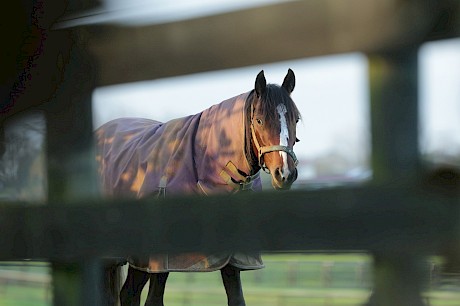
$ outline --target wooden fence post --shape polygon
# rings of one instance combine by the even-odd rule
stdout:
[[[371,111],[372,155],[373,179],[376,184],[385,185],[395,184],[402,185],[417,183],[420,173],[420,161],[418,147],[418,48],[414,47],[409,49],[391,51],[370,55],[369,60]],[[373,293],[369,301],[369,305],[424,305],[420,293],[422,286],[420,267],[421,258],[405,250],[374,250],[374,288]],[[417,203],[413,203],[414,212],[417,208]],[[393,224],[388,224],[389,230]]]
[[[51,34],[50,39],[57,37],[54,43],[59,45],[62,50],[56,60],[62,64],[62,75],[63,81],[56,89],[54,97],[46,104],[48,164],[49,192],[49,205],[62,205],[70,203],[80,203],[84,204],[86,200],[97,197],[98,193],[93,140],[91,96],[94,86],[94,65],[84,49],[81,36],[78,31],[58,31]],[[50,258],[52,266],[54,305],[102,305],[102,260],[90,256],[76,260],[72,254],[68,254],[68,258]],[[49,235],[62,235],[52,231]],[[63,235],[62,239],[69,239]],[[59,248],[59,244],[54,247]]]

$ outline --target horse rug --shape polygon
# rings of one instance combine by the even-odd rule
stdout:
[[[261,190],[261,183],[258,173],[251,173],[251,167],[245,155],[245,128],[246,121],[245,102],[249,92],[227,100],[200,113],[162,123],[154,120],[135,118],[126,118],[116,119],[105,124],[96,130],[96,146],[102,190],[105,195],[113,197],[129,197],[140,198],[148,196],[166,196],[170,194],[198,194],[205,195],[217,193],[232,193],[241,189]],[[244,254],[240,253],[228,254],[205,254],[188,253],[179,255],[167,254],[156,254],[145,258],[131,257],[127,260],[133,268],[149,272],[188,271],[212,271],[217,270],[228,264],[244,270],[260,269],[264,267],[260,254]]]

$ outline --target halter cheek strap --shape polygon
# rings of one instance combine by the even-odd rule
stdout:
[[[252,115],[253,111],[251,108],[251,128],[252,138],[258,152],[258,161],[259,165],[265,172],[270,173],[270,172],[266,166],[264,161],[263,158],[264,154],[267,153],[277,151],[283,151],[290,155],[294,162],[295,166],[299,165],[298,164],[298,160],[292,148],[285,146],[278,145],[264,146],[260,146],[259,142],[255,133],[255,131],[253,123],[253,117]]]

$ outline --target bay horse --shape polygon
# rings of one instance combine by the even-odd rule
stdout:
[[[148,119],[122,118],[108,122],[96,130],[97,158],[103,193],[108,196],[140,198],[153,195],[159,197],[181,193],[207,195],[217,193],[231,193],[249,190],[261,190],[261,180],[259,174],[261,169],[271,174],[272,186],[277,190],[288,190],[297,178],[297,159],[293,149],[296,139],[296,124],[301,116],[291,97],[295,84],[295,75],[290,68],[281,85],[267,84],[263,70],[256,77],[254,89],[215,105],[197,114],[162,123]],[[171,254],[153,255],[146,258],[128,257],[129,266],[127,278],[119,294],[121,306],[140,305],[141,291],[149,279],[151,281],[145,305],[162,306],[165,287],[169,272],[200,271],[213,271],[220,270],[229,306],[240,306],[245,305],[239,271],[259,269],[264,267],[260,254]],[[115,265],[107,268],[109,274],[114,274]],[[110,303],[117,304],[116,297]],[[114,287],[113,281],[108,286]]]

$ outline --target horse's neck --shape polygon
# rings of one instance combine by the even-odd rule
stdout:
[[[245,115],[244,111],[245,103],[248,93],[246,93],[230,99],[229,99],[206,110],[202,114],[198,130],[197,129],[195,158],[197,165],[199,179],[211,179],[218,175],[226,165],[230,161],[241,171],[249,175],[251,171],[245,152]]]

